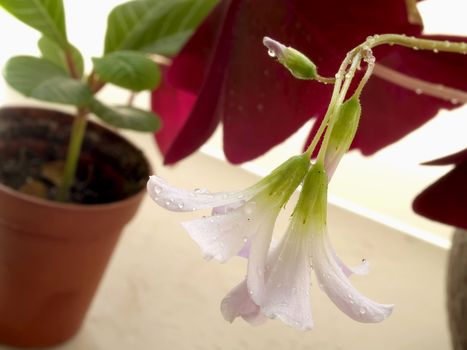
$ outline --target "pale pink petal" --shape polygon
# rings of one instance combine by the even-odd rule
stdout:
[[[360,275],[365,275],[369,274],[369,263],[366,259],[362,259],[361,263],[359,265],[352,267],[347,266],[335,253],[331,245],[329,248],[331,249],[334,255],[336,262],[346,276],[349,277],[353,274]]]
[[[251,199],[260,189],[253,187],[243,191],[229,192],[211,193],[207,190],[197,189],[190,191],[173,187],[160,177],[154,175],[149,178],[147,185],[147,190],[150,196],[157,204],[166,209],[179,212],[190,211],[200,209],[220,207]]]
[[[250,255],[251,245],[251,239],[247,239],[244,245],[240,251],[239,251],[237,255],[244,258],[248,259]]]
[[[244,280],[229,292],[227,296],[221,301],[221,311],[223,316],[227,321],[232,322],[239,316],[252,325],[259,325],[265,322],[268,319],[262,314],[261,314],[259,306],[254,303],[250,297],[245,280]]]
[[[357,291],[351,284],[341,266],[337,260],[326,233],[324,229],[316,228],[312,236],[312,240],[311,249],[313,266],[315,270],[320,286],[339,309],[353,319],[360,322],[369,323],[382,321],[390,315],[394,305],[379,304],[367,298]]]
[[[223,262],[238,254],[250,237],[256,233],[259,224],[258,217],[253,218],[246,214],[244,208],[240,207],[231,211],[228,214],[205,217],[181,223],[188,232],[190,236],[200,247],[205,258],[209,260],[213,258],[218,261]]]
[[[265,281],[265,275],[266,263],[271,242],[273,230],[278,212],[279,209],[272,209],[265,217],[258,228],[258,231],[251,239],[249,254],[247,277],[247,284],[250,295],[253,301],[260,304],[263,296]]]
[[[311,301],[310,297],[311,279],[311,267],[309,253],[309,241],[305,232],[301,231],[300,223],[295,220],[291,222],[288,230],[281,243],[277,248],[276,252],[273,252],[268,262],[270,269],[265,288],[264,297],[260,305],[262,313],[271,318],[278,318],[285,323],[295,328],[302,330],[310,330],[313,326],[313,322],[311,314]]]

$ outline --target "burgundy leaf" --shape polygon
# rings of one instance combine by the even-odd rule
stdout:
[[[276,0],[273,7],[269,0],[233,0],[221,2],[220,6],[225,16],[211,15],[175,60],[169,72],[169,82],[173,89],[192,92],[196,99],[189,115],[164,117],[165,111],[154,104],[156,111],[162,115],[166,126],[171,123],[178,124],[176,130],[164,139],[161,132],[157,137],[167,163],[176,162],[194,151],[206,141],[221,119],[224,125],[224,149],[229,162],[238,163],[255,158],[284,140],[312,117],[322,115],[329,101],[331,87],[312,82],[297,81],[281,66],[270,59],[262,45],[262,37],[268,35],[307,54],[317,65],[321,75],[334,75],[346,52],[364,40],[369,35],[388,32],[419,35],[422,27],[408,23],[405,1],[386,0],[382,1],[363,0],[358,3],[333,0],[318,2],[306,0]],[[165,85],[154,93],[154,100],[158,100],[157,94],[164,94]],[[174,108],[168,112],[173,114]]]
[[[413,203],[413,207],[414,211],[421,215],[437,221],[457,227],[467,229],[467,173],[467,160],[456,165],[454,169],[449,172],[427,188],[416,197]]]

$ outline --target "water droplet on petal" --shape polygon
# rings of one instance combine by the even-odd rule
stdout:
[[[244,210],[247,215],[251,215],[254,211],[256,207],[256,202],[252,201],[251,202],[247,202],[244,207]]]
[[[206,194],[210,192],[206,189],[202,188],[197,188],[192,191],[196,194]]]
[[[247,236],[243,237],[243,242],[246,243],[248,242],[248,238],[246,237]]]
[[[435,48],[436,49],[433,49],[434,54],[435,53],[438,53],[439,51],[439,50]]]
[[[184,203],[180,203],[182,202],[178,203],[177,205],[179,209],[183,209],[184,207]]]
[[[364,315],[366,312],[366,308],[364,307],[360,307],[359,311],[360,313],[360,314]]]
[[[268,50],[268,55],[271,57],[275,57],[275,54],[273,50],[271,49]]]
[[[458,104],[459,103],[458,99],[454,98],[453,98],[450,100],[452,104]]]
[[[415,91],[417,95],[419,95],[423,93],[423,90],[419,88],[418,87]]]
[[[155,185],[154,190],[156,194],[161,194],[162,192],[162,188],[160,186],[156,186]]]

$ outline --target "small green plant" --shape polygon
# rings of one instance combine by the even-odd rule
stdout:
[[[79,50],[69,42],[67,35],[63,0],[0,0],[0,6],[25,24],[39,31],[43,36],[37,41],[42,57],[24,56],[15,56],[8,61],[4,69],[4,77],[9,85],[26,96],[45,101],[76,106],[76,115],[73,124],[63,173],[56,200],[67,201],[74,180],[88,117],[91,113],[112,126],[140,131],[153,132],[160,128],[159,118],[152,112],[129,106],[110,106],[99,100],[96,96],[103,86],[108,83],[136,92],[155,89],[160,82],[161,74],[159,67],[148,55],[153,54],[170,56],[176,53],[218,0],[136,0],[127,2],[115,7],[108,16],[103,55],[92,59],[93,67],[89,74],[85,73],[84,60]]]

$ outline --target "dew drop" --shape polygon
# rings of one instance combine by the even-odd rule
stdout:
[[[449,101],[453,104],[458,104],[459,103],[458,99],[454,98],[453,98]]]
[[[423,92],[423,90],[419,88],[418,87],[415,91],[417,95],[421,95]]]
[[[155,186],[154,189],[155,193],[159,195],[160,194],[162,193],[162,188],[159,186]]]
[[[435,53],[438,53],[439,51],[439,50],[435,48],[436,49],[433,49],[434,54]]]
[[[251,215],[254,211],[256,207],[256,202],[252,201],[253,202],[247,202],[244,207],[244,210],[247,215]]]
[[[366,312],[366,308],[365,307],[361,307],[359,310],[360,314],[364,315]]]
[[[348,296],[348,298],[352,300],[353,298],[352,294],[349,293]]]
[[[414,50],[418,50],[420,49],[416,46],[414,46],[413,48]]]
[[[349,301],[350,304],[354,304],[354,301],[352,300]]]
[[[237,198],[239,199],[243,199],[245,197],[244,194],[239,194]]]
[[[197,188],[192,191],[196,194],[205,194],[210,192],[206,189],[202,188]]]
[[[271,57],[275,57],[276,56],[273,50],[271,49],[268,50],[268,55]]]
[[[246,237],[247,236],[243,237],[243,242],[246,243],[248,242],[248,238]]]
[[[166,201],[165,204],[168,208],[169,207],[171,203],[170,201]]]
[[[366,259],[364,257],[361,261],[362,263],[366,263]]]
[[[184,208],[184,204],[182,203],[178,203],[177,205],[179,209],[183,209]]]

